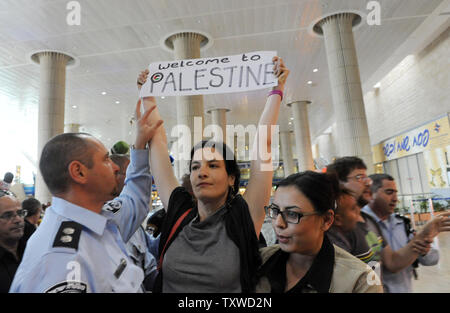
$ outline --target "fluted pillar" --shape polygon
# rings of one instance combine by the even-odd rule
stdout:
[[[69,123],[71,124],[66,124],[65,127],[64,132],[67,133],[79,133],[80,131],[80,126],[82,125],[75,123]]]
[[[337,143],[339,156],[357,156],[363,159],[368,167],[368,173],[373,172],[373,163],[361,85],[360,75],[352,27],[360,20],[359,16],[353,13],[342,13],[327,17],[318,22],[315,27],[316,32],[323,33],[325,42],[334,109],[335,118],[336,118]]]
[[[280,131],[281,151],[283,160],[284,176],[284,177],[288,177],[290,175],[294,173],[294,165],[293,154],[291,144],[291,131]]]
[[[66,67],[69,62],[73,62],[73,58],[63,53],[50,51],[35,53],[31,59],[40,65],[40,79],[38,121],[38,158],[40,159],[42,150],[48,140],[55,136],[64,132],[65,89],[66,77]],[[35,193],[37,199],[43,203],[51,201],[51,195],[48,190],[42,177],[40,171],[37,171]]]
[[[197,95],[193,96],[180,96],[176,97],[177,109],[177,125],[186,125],[191,130],[191,139],[189,143],[189,138],[177,141],[181,151],[181,145],[190,148],[202,140],[204,109],[202,95]],[[168,39],[173,47],[175,60],[200,58],[200,49],[202,42],[207,38],[200,34],[191,32],[182,32],[172,36]],[[175,173],[178,178],[181,178],[185,173],[189,173],[189,160],[178,160],[179,173]],[[200,125],[194,125],[194,117],[201,117],[201,124],[199,118],[197,120]]]
[[[287,106],[292,108],[293,119],[296,148],[298,164],[298,171],[300,172],[308,170],[314,170],[314,166],[312,154],[311,141],[307,108],[307,105],[311,103],[310,101],[297,101],[287,104]]]
[[[227,123],[226,113],[230,111],[229,109],[221,108],[217,108],[215,109],[211,109],[206,112],[211,114],[211,121],[212,119],[211,125],[216,125],[221,129],[222,133],[222,138],[216,138],[216,140],[220,140],[219,139],[225,143],[227,143],[226,131],[226,127]]]

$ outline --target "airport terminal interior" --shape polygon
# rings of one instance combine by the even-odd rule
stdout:
[[[88,133],[99,139],[110,153],[128,153],[136,137],[136,103],[142,95],[137,88],[138,74],[145,69],[159,69],[159,73],[151,72],[142,90],[164,85],[154,96],[164,124],[173,171],[179,182],[189,170],[189,164],[180,157],[186,145],[189,151],[198,138],[209,139],[214,135],[205,131],[209,125],[219,125],[223,139],[234,151],[241,174],[239,193],[245,193],[250,177],[252,141],[256,127],[273,84],[265,88],[267,71],[260,59],[265,55],[281,57],[290,72],[282,96],[275,137],[272,141],[273,185],[292,174],[308,170],[324,173],[337,158],[355,155],[367,164],[367,174],[390,174],[395,180],[399,195],[394,212],[411,218],[414,229],[419,230],[436,215],[450,210],[450,0],[87,0],[0,0],[0,123],[2,127],[0,163],[0,180],[9,171],[14,177],[7,187],[21,201],[33,196],[45,205],[53,200],[39,170],[39,158],[44,145],[54,136],[64,133]],[[439,263],[432,266],[418,266],[418,279],[412,281],[413,292],[435,293],[450,292],[450,232],[442,232],[433,240],[439,251]],[[160,210],[163,206],[155,182],[152,186],[150,211]],[[277,240],[271,228],[271,219],[267,216],[262,230],[269,245]],[[178,125],[188,126],[189,142],[179,136]],[[195,88],[184,82],[182,74],[194,76]],[[187,65],[187,59],[197,66],[205,64],[205,69],[194,70]],[[230,76],[216,74],[227,69]],[[250,69],[252,62],[263,65]],[[222,86],[213,91],[218,81]]]

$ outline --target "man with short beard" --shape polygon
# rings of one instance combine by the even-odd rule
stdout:
[[[135,144],[131,151],[130,157],[131,161],[127,173],[123,190],[118,197],[110,201],[118,192],[116,177],[119,167],[112,161],[106,148],[99,140],[87,133],[66,133],[55,136],[46,143],[42,150],[39,163],[39,169],[46,184],[52,195],[52,205],[46,211],[43,221],[28,242],[23,258],[10,288],[10,292],[33,293],[77,293],[140,292],[144,275],[141,268],[135,265],[126,251],[125,244],[146,217],[150,200],[152,178],[149,171],[148,151],[147,146],[162,121],[150,121],[149,116],[156,106],[151,107],[141,116],[140,101],[136,105],[136,121],[137,128]]]
[[[26,215],[26,211],[22,210],[20,202],[13,196],[1,190],[0,191],[0,293],[7,293],[13,280],[14,276],[21,261],[25,248],[26,241],[22,239],[24,230],[24,216]]]
[[[385,238],[392,249],[397,250],[405,246],[414,236],[414,232],[411,226],[411,221],[407,218],[394,213],[398,200],[397,195],[398,191],[393,177],[386,174],[374,174],[369,176],[373,182],[371,189],[374,198],[361,210],[374,218],[378,224]],[[412,276],[416,274],[413,266],[410,266],[396,273],[393,273],[383,267],[382,269],[383,281],[386,291],[392,293],[399,293],[412,292]],[[427,254],[420,255],[416,262],[426,266],[436,265],[439,260],[439,252],[433,245]]]
[[[346,241],[333,241],[333,233],[336,229],[331,228],[329,237],[332,242],[344,249],[372,267],[382,276],[380,270],[381,264],[392,273],[395,273],[410,266],[421,255],[428,253],[429,249],[434,237],[438,235],[440,231],[450,231],[450,212],[442,214],[426,224],[420,233],[410,240],[407,245],[395,251],[394,252],[390,246],[384,238],[381,230],[374,218],[364,212],[360,212],[361,216],[354,229],[349,231],[345,232]],[[338,176],[341,184],[352,192],[358,200],[359,204],[368,203],[371,199],[371,193],[370,188],[372,181],[367,175],[367,167],[361,159],[356,157],[343,157],[338,159],[326,169],[329,174],[333,173]]]

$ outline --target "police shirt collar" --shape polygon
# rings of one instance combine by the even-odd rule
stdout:
[[[374,218],[377,223],[383,222],[382,221],[373,211],[370,207],[368,203],[367,205],[363,207],[361,211],[362,211],[369,215],[373,218]]]
[[[101,215],[79,206],[57,197],[52,197],[52,207],[55,212],[64,217],[71,220],[76,222],[88,228],[99,235],[102,235],[106,225],[108,219]]]

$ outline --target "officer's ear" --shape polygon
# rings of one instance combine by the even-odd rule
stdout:
[[[71,178],[73,180],[77,183],[81,184],[85,184],[87,181],[87,167],[82,163],[80,161],[74,160],[68,165],[68,171]]]

